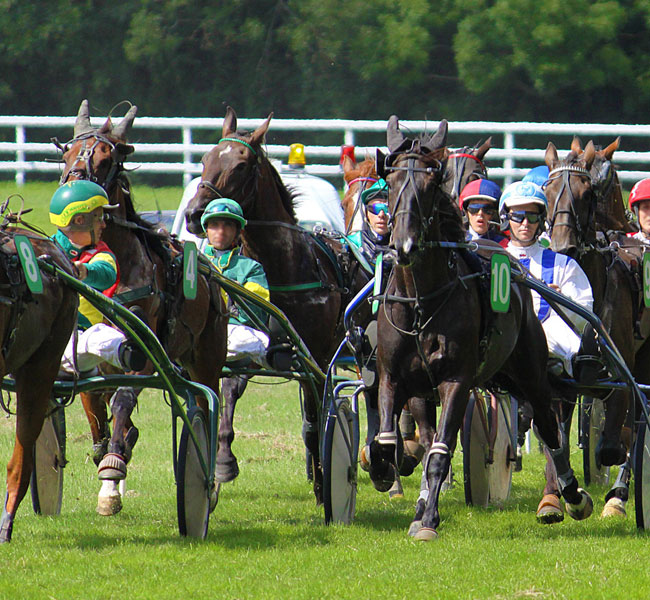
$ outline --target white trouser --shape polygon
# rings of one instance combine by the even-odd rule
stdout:
[[[250,358],[254,362],[262,366],[266,365],[266,350],[268,346],[269,340],[268,336],[262,332],[247,326],[239,324],[237,325],[229,323],[227,327],[228,338],[227,351],[227,361],[234,361],[246,358]]]
[[[74,337],[78,336],[76,349],[77,355],[77,367],[80,372],[90,371],[102,362],[106,362],[122,370],[123,366],[119,359],[119,347],[126,340],[126,336],[120,331],[104,323],[98,323],[83,331],[76,330],[70,339],[63,355],[61,365],[61,369],[69,373],[74,373]]]
[[[552,312],[542,325],[546,335],[549,354],[554,357],[558,358],[562,361],[564,368],[569,375],[573,376],[571,360],[580,348],[581,340],[571,328],[564,322],[560,316]]]

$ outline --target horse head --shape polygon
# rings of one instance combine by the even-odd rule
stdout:
[[[127,137],[137,112],[137,106],[131,106],[125,116],[118,125],[113,126],[110,115],[100,129],[93,128],[90,121],[88,100],[83,100],[80,106],[74,128],[73,138],[64,145],[57,144],[63,152],[63,159],[64,167],[60,183],[72,180],[85,179],[96,182],[106,189],[110,196],[112,187],[117,183],[119,174],[123,169],[123,164],[126,157],[134,151],[133,146],[127,143]]]
[[[441,217],[445,217],[453,206],[449,197],[441,188],[445,169],[446,151],[447,121],[441,121],[435,134],[413,139],[405,137],[399,129],[398,117],[392,115],[389,120],[387,138],[389,153],[386,157],[378,150],[377,172],[380,176],[384,176],[389,186],[389,208],[391,215],[390,223],[392,227],[391,244],[397,251],[399,263],[405,265],[411,264],[416,256],[442,235]],[[455,210],[459,223],[461,217]]]
[[[347,156],[344,156],[342,164],[344,175],[344,179],[348,187],[342,201],[346,230],[348,233],[353,229],[361,229],[363,222],[364,216],[361,210],[361,193],[376,182],[378,178],[375,166],[375,160],[371,158],[366,158],[362,163],[357,163]]]
[[[490,136],[484,143],[474,147],[466,146],[457,150],[450,151],[447,156],[447,165],[444,178],[443,185],[444,190],[449,194],[453,201],[457,202],[463,188],[470,182],[480,178],[487,178],[487,170],[483,161],[484,156],[491,147],[492,140]]]
[[[549,141],[544,160],[549,168],[549,178],[545,189],[548,202],[548,232],[551,237],[551,248],[555,251],[574,257],[595,240],[594,218],[595,214],[595,198],[590,170],[594,161],[596,153],[594,144],[590,141],[582,152],[578,152],[575,141],[569,154],[562,160],[558,159],[557,148]]]
[[[248,218],[253,210],[258,190],[259,169],[262,163],[268,163],[262,147],[273,113],[252,133],[237,132],[237,117],[234,109],[228,106],[223,125],[221,138],[215,146],[202,157],[203,172],[196,194],[190,201],[185,211],[187,230],[196,235],[203,235],[200,219],[207,204],[213,199],[222,197],[233,199],[241,205],[244,215]]]

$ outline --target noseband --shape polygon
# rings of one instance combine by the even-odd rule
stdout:
[[[547,182],[562,177],[562,186],[557,196],[553,211],[547,221],[549,234],[552,238],[553,227],[557,218],[560,214],[567,214],[573,219],[573,226],[571,222],[563,223],[558,223],[558,226],[575,227],[579,242],[583,245],[587,242],[587,235],[591,226],[592,217],[594,213],[594,201],[593,196],[589,203],[586,229],[584,229],[577,214],[575,207],[575,203],[576,199],[571,188],[570,181],[570,176],[577,176],[586,178],[591,183],[591,176],[588,170],[580,167],[567,165],[555,168],[549,174]],[[559,209],[559,201],[565,191],[568,191],[569,199],[569,205],[568,209]]]

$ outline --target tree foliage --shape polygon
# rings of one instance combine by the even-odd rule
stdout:
[[[122,0],[117,7],[97,0],[55,4],[47,0],[0,0],[0,112],[4,114],[73,114],[84,96],[105,111],[125,97],[141,106],[141,114],[168,116],[222,116],[226,103],[234,106],[241,115],[262,116],[271,111],[285,117],[385,118],[394,112],[404,119],[438,118],[459,119],[643,122],[650,93],[650,2],[646,0],[476,0],[473,4],[457,0],[231,0],[227,2],[188,0]]]

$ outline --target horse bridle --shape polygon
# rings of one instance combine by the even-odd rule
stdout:
[[[426,234],[427,229],[433,220],[433,216],[438,210],[438,194],[433,194],[431,209],[428,215],[425,215],[423,210],[419,192],[415,180],[414,174],[419,172],[429,174],[440,174],[444,168],[440,160],[434,159],[436,165],[427,167],[416,167],[414,162],[422,160],[422,156],[418,154],[407,154],[403,156],[408,161],[406,167],[397,167],[392,165],[392,161],[384,166],[384,171],[406,171],[407,175],[404,180],[398,192],[396,201],[389,220],[389,226],[393,227],[396,217],[402,214],[417,214],[421,224],[420,237]],[[417,209],[417,213],[411,209],[400,209],[400,205],[403,195],[409,184],[413,187]],[[434,181],[434,185],[436,186],[439,193],[447,194],[442,189],[439,181]]]
[[[106,137],[96,132],[91,132],[72,139],[63,146],[55,142],[60,149],[64,150],[79,141],[84,141],[80,150],[67,173],[62,173],[59,184],[64,185],[73,174],[77,179],[89,180],[102,186],[108,193],[111,186],[119,173],[123,168],[122,162],[116,159],[113,155],[116,148],[116,144]],[[102,142],[108,144],[111,149],[112,164],[107,175],[102,182],[93,170],[92,159],[94,152],[98,145]],[[86,168],[78,168],[75,166],[81,163]],[[92,144],[88,143],[91,138],[95,140]]]
[[[469,149],[466,147],[459,151],[450,153],[446,159],[460,159],[457,164],[458,168],[454,168],[454,174],[452,185],[452,195],[455,194],[457,198],[462,190],[460,189],[463,177],[468,161],[471,160],[477,162],[480,167],[480,172],[477,173],[478,177],[482,179],[487,179],[487,170],[482,160],[476,156],[466,151]]]
[[[562,176],[562,184],[552,211],[547,220],[548,230],[549,236],[551,236],[557,217],[562,214],[568,214],[571,219],[565,223],[558,223],[558,226],[575,227],[579,242],[584,246],[587,241],[587,235],[591,226],[592,217],[594,212],[594,197],[592,196],[589,206],[586,229],[583,228],[575,208],[575,197],[571,188],[570,181],[570,176],[576,176],[583,177],[591,182],[591,175],[587,169],[573,165],[564,165],[551,170],[548,177],[547,183]],[[559,200],[563,195],[566,189],[569,195],[569,209],[559,209]]]

